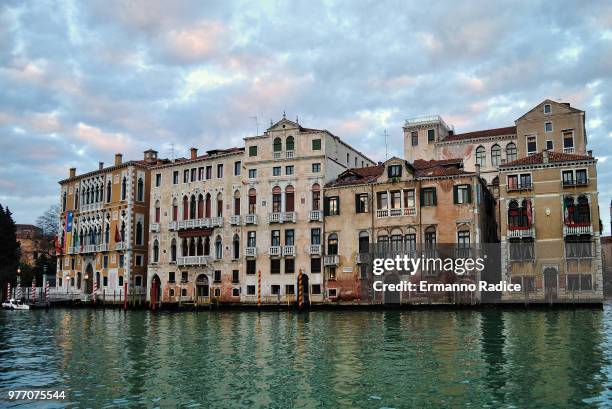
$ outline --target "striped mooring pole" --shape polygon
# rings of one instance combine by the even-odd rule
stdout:
[[[302,273],[302,269],[300,269],[298,275],[298,305],[299,309],[302,309],[303,303],[303,290]]]
[[[262,271],[258,270],[258,307],[262,306],[261,305],[261,272]]]
[[[95,276],[91,279],[93,279],[93,286],[92,297],[92,301],[94,305],[96,304],[96,300],[97,286],[97,281]]]
[[[12,298],[11,291],[11,285],[9,281],[7,284],[7,300],[10,300]]]
[[[33,279],[32,284],[32,295],[31,297],[34,302],[35,302],[37,297],[36,290],[36,284],[35,279]]]
[[[45,286],[45,301],[48,301],[49,299],[49,281],[46,281]]]

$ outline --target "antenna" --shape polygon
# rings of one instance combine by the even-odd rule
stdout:
[[[260,135],[259,134],[259,125],[258,118],[256,115],[254,116],[249,117],[249,118],[254,120],[255,121],[256,129],[256,136]]]
[[[176,144],[172,143],[170,145],[170,150],[166,151],[166,153],[169,153],[173,162],[175,159],[175,145]]]
[[[385,128],[384,130],[385,148],[385,160],[388,160],[388,151],[387,136],[387,132]]]

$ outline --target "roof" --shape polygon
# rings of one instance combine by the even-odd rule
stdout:
[[[168,159],[158,159],[154,162],[148,162],[145,160],[132,160],[123,162],[118,165],[114,165],[91,171],[71,177],[66,178],[59,181],[58,183],[61,184],[76,180],[101,174],[121,168],[132,166],[137,166],[147,168],[151,168],[162,163],[168,163]]]
[[[476,131],[466,133],[449,135],[444,138],[441,142],[451,141],[455,141],[482,138],[494,136],[516,135],[516,126],[505,127]]]
[[[452,165],[461,166],[463,161],[463,158],[450,158],[452,159],[436,160],[428,160],[428,161],[420,159],[415,160],[412,164],[414,168],[419,169],[425,169],[440,166],[448,166]]]
[[[333,187],[364,184],[375,182],[384,170],[384,165],[375,165],[373,166],[358,168],[351,168],[341,173],[338,178],[326,184],[326,187]]]
[[[612,243],[612,236],[601,236],[600,238],[602,243]]]
[[[573,154],[551,151],[546,151],[548,156],[548,163],[558,163],[576,161],[590,160],[594,160],[593,156],[585,155]],[[545,163],[544,160],[544,151],[531,155],[526,157],[517,159],[517,160],[501,165],[501,167],[507,167],[525,165],[530,165],[541,164]]]

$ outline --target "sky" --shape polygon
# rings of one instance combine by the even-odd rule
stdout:
[[[609,202],[612,196],[612,7],[611,1],[530,1],[526,2],[482,1],[415,2],[399,1],[293,1],[289,2],[113,0],[79,2],[70,0],[46,1],[3,0],[0,9],[0,204],[10,208],[17,223],[33,223],[44,210],[60,200],[58,181],[66,177],[71,166],[81,173],[97,169],[98,162],[112,163],[115,152],[122,152],[125,159],[141,159],[143,150],[154,147],[162,157],[187,156],[191,145],[203,150],[243,145],[242,138],[261,132],[285,113],[307,127],[327,129],[377,161],[385,159],[385,130],[389,155],[403,156],[402,124],[408,118],[439,113],[458,133],[513,125],[515,120],[545,98],[563,101],[585,111],[589,145],[598,159],[599,199],[606,234],[610,234]]]

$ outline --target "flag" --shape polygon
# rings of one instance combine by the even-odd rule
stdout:
[[[73,216],[73,212],[67,212],[66,217],[66,232],[71,232],[72,230]]]
[[[569,213],[566,200],[564,197],[563,202],[563,207],[564,219],[564,223],[565,225],[569,225]]]
[[[60,242],[56,236],[54,239],[54,244],[55,250],[57,255],[59,255],[63,254],[62,250],[62,246],[60,243]]]
[[[528,227],[531,227],[532,225],[532,209],[531,202],[528,198],[526,201],[526,210],[528,223]]]
[[[115,243],[122,242],[122,238],[118,228],[118,226],[116,226],[115,235]]]

